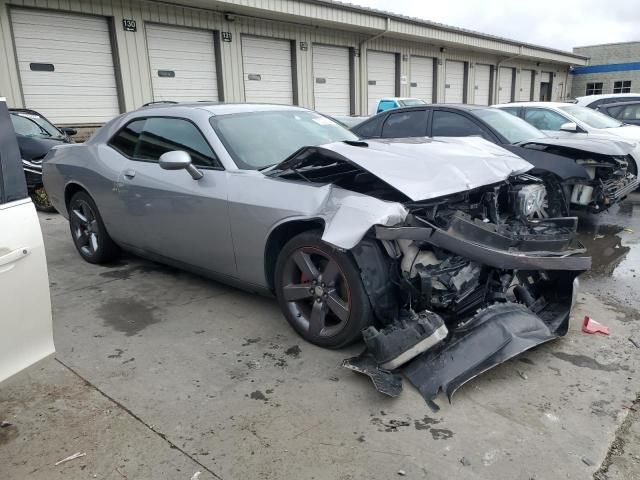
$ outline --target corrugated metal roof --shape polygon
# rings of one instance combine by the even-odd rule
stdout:
[[[319,4],[350,10],[361,13],[366,13],[377,16],[399,20],[454,33],[463,34],[478,38],[497,41],[520,47],[520,46],[533,49],[576,58],[582,60],[588,59],[588,57],[571,52],[528,43],[493,35],[431,21],[415,17],[412,17],[383,10],[361,6],[347,2],[335,0],[300,0],[306,3]]]

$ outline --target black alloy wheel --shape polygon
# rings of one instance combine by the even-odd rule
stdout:
[[[371,309],[357,266],[348,253],[341,252],[324,243],[317,232],[306,232],[295,237],[287,243],[280,254],[276,267],[276,293],[281,307],[285,316],[293,328],[305,339],[320,346],[331,348],[339,348],[359,339],[361,331],[371,323]]]
[[[105,228],[97,208],[94,202],[86,192],[81,191],[74,194],[69,204],[68,210],[71,233],[76,248],[84,260],[91,263],[104,263],[112,260],[117,256],[119,249],[108,234]]]

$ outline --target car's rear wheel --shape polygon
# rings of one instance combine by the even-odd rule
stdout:
[[[319,232],[305,232],[291,239],[280,252],[275,269],[275,290],[279,303],[288,322],[305,340],[325,348],[338,348],[348,345],[359,338],[362,330],[370,325],[372,318],[371,307],[356,264],[349,254],[338,250],[323,242]]]
[[[93,200],[86,192],[81,191],[74,194],[70,200],[68,209],[71,234],[76,248],[84,260],[90,263],[99,264],[108,262],[114,260],[117,256],[119,252],[119,248],[113,241],[106,230],[98,209]]]

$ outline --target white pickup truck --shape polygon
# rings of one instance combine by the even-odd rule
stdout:
[[[36,210],[27,191],[25,178],[15,132],[10,119],[5,99],[0,97],[0,382],[21,370],[54,352],[49,284],[43,238]]]

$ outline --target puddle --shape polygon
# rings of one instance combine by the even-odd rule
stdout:
[[[125,333],[128,336],[136,335],[147,327],[160,321],[157,315],[157,307],[142,301],[129,298],[123,299],[112,299],[108,300],[98,307],[96,311],[97,315],[104,320],[105,325],[111,327],[117,331]]]

